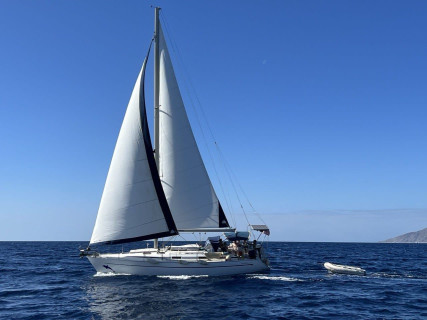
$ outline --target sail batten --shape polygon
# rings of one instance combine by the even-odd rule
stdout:
[[[144,78],[148,53],[137,80],[128,105],[111,162],[90,244],[111,244],[138,241],[174,235],[178,233],[163,191],[153,153],[146,115],[144,89]]]
[[[159,173],[168,203],[177,226],[179,230],[190,230],[201,228],[210,228],[229,227],[229,225],[213,187],[200,154],[184,105],[169,54],[162,30],[159,25],[159,85],[159,155]]]

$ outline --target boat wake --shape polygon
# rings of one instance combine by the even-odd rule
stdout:
[[[93,276],[96,277],[106,277],[123,276],[129,276],[132,274],[122,273],[118,273],[110,272],[106,273],[98,272]]]
[[[374,278],[380,278],[399,279],[412,279],[416,280],[421,279],[426,279],[425,277],[417,275],[409,274],[403,274],[391,273],[381,272],[377,272],[375,273],[371,273],[370,276]]]
[[[157,276],[157,278],[167,279],[172,280],[186,280],[196,278],[204,278],[209,276],[207,275],[188,275],[168,276],[164,275],[166,276]]]
[[[282,281],[293,282],[300,281],[305,281],[300,279],[294,278],[281,276],[277,276],[259,275],[252,275],[247,277],[249,278],[247,279],[258,279],[263,280]]]

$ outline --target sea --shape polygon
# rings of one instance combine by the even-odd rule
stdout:
[[[221,277],[193,276],[147,277],[111,274],[102,275],[97,274],[86,258],[79,258],[79,249],[87,246],[87,242],[0,242],[0,319],[226,319],[427,319],[427,244],[341,243],[316,243],[270,242],[266,246],[272,268],[269,273]],[[360,266],[366,270],[366,276],[329,274],[323,266],[324,262]]]

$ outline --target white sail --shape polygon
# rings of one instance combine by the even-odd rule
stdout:
[[[160,69],[159,74],[159,103],[160,107],[159,120],[159,172],[165,194],[178,230],[227,227],[228,223],[225,217],[206,170],[199,151],[186,113],[163,34],[160,27],[159,30]]]
[[[141,78],[143,78],[146,64],[146,58],[133,90],[117,141],[104,189],[95,225],[90,243],[116,243],[134,241],[165,236],[176,233],[175,227],[162,190],[155,164],[145,116],[145,103],[143,99],[143,86],[141,91]]]

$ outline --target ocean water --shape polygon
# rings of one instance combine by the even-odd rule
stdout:
[[[97,275],[87,259],[78,258],[79,246],[84,247],[87,242],[0,242],[0,319],[313,319],[427,319],[427,244],[368,244],[346,243],[297,243],[269,242],[268,249],[272,268],[270,273],[229,277],[143,277],[124,275]],[[322,267],[325,261],[359,266],[367,270],[367,276],[331,275]]]

